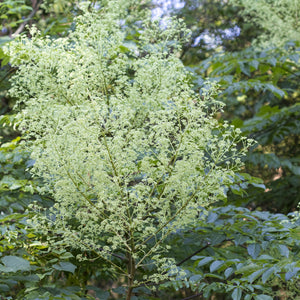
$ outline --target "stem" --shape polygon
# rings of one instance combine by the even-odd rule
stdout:
[[[172,232],[173,228],[172,226],[171,228],[169,228],[167,232],[160,238],[161,239],[157,241],[154,246],[152,246],[148,252],[144,255],[142,259],[138,262],[137,267],[138,268],[147,257],[153,253],[156,249],[165,239],[171,232]]]
[[[134,286],[134,280],[136,267],[135,266],[135,262],[134,258],[133,258],[131,253],[128,253],[127,257],[129,261],[127,265],[128,271],[128,288],[126,296],[126,300],[130,300],[131,298],[132,293]]]
[[[135,272],[137,268],[134,257],[133,258],[132,253],[135,253],[135,249],[134,236],[132,230],[132,220],[128,206],[128,200],[127,203],[127,212],[130,224],[129,231],[130,240],[130,244],[131,250],[130,249],[127,253],[128,264],[127,262],[128,282],[128,289],[127,293],[126,300],[130,300],[134,285]]]
[[[181,299],[183,300],[187,300],[195,298],[203,295],[203,292],[199,293],[198,293],[194,295]]]
[[[94,249],[89,245],[88,245],[85,243],[79,238],[74,234],[73,233],[73,237],[75,237],[78,241],[80,243],[86,247],[90,249],[91,252],[95,253],[98,257],[94,259],[100,258],[104,260],[109,263],[117,269],[119,270],[120,274],[127,276],[128,276],[121,267],[120,267],[104,256],[100,254]],[[117,257],[123,260],[125,258],[118,256]],[[113,256],[111,252],[107,252],[108,253]],[[104,252],[106,252],[106,251],[101,250]]]
[[[96,209],[97,209],[96,205],[81,191],[79,186],[78,184],[72,176],[69,171],[65,165],[66,164],[63,164],[63,168],[64,168],[67,175],[76,188],[77,190],[82,196],[90,205]],[[59,150],[57,148],[54,142],[54,148],[60,159],[62,158],[62,157]],[[102,216],[99,216],[103,219],[102,220],[106,219]]]
[[[107,151],[109,158],[109,160],[111,164],[115,178],[116,178],[117,182],[120,192],[122,198],[124,199],[124,196],[120,180],[118,172],[112,156],[112,155],[108,146],[107,140],[105,134],[106,133],[102,133],[104,144],[105,147]]]
[[[130,213],[129,205],[128,200],[128,195],[126,198],[123,192],[117,168],[115,164],[111,153],[107,142],[105,134],[103,134],[103,138],[105,147],[107,151],[114,175],[116,177],[121,196],[123,199],[127,199],[126,205],[127,209],[127,216],[130,223],[129,225],[128,232],[130,244],[129,250],[127,252],[127,258],[128,262],[127,264],[128,288],[126,296],[126,300],[130,300],[134,286],[134,282],[135,274],[136,269],[135,260],[132,254],[135,253],[135,249],[134,238],[131,226],[132,222],[132,216]]]

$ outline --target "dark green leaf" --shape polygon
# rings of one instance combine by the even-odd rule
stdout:
[[[112,291],[118,294],[124,295],[126,293],[126,289],[123,287],[119,287],[112,289]]]
[[[249,276],[248,277],[249,282],[252,283],[266,270],[264,269],[260,269],[262,270],[259,270],[253,273]]]
[[[254,244],[249,244],[247,247],[248,254],[254,259],[256,259],[258,256],[261,250],[261,246],[257,243],[252,243]]]
[[[275,271],[275,267],[272,267],[268,269],[263,273],[262,278],[262,282],[264,283],[268,282],[267,281],[274,272]]]
[[[210,266],[210,272],[213,272],[219,269],[224,263],[224,261],[216,260],[218,261],[214,261]]]
[[[285,280],[288,281],[295,276],[298,272],[300,268],[294,268],[293,271],[288,271],[285,275]]]
[[[260,295],[256,295],[254,299],[257,300],[273,300],[273,297],[267,295],[261,294]]]
[[[198,264],[198,267],[200,267],[207,264],[215,259],[212,257],[207,257],[203,258]]]
[[[10,290],[9,286],[5,284],[0,284],[0,291],[7,292]]]
[[[233,274],[234,270],[232,267],[230,267],[226,269],[224,273],[225,277],[227,278],[231,275]]]
[[[281,254],[282,255],[288,258],[289,256],[289,250],[287,246],[282,244],[279,244],[278,247]]]
[[[233,291],[232,295],[232,299],[235,300],[240,300],[242,296],[242,292],[241,288],[237,288]]]
[[[198,282],[204,277],[202,275],[198,274],[191,276],[189,279],[190,282],[195,283],[193,282]]]
[[[57,270],[61,271],[65,271],[69,272],[74,273],[74,272],[77,267],[71,263],[69,262],[61,262],[59,263],[52,266],[52,267]]]

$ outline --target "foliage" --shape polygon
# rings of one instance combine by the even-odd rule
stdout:
[[[30,175],[26,170],[32,166],[33,162],[30,158],[28,152],[21,148],[19,144],[20,138],[14,140],[0,145],[0,187],[1,195],[0,208],[1,212],[0,225],[1,234],[0,247],[1,258],[0,271],[0,292],[1,296],[15,296],[27,286],[38,281],[38,275],[31,272],[38,270],[29,264],[36,259],[31,243],[32,238],[35,236],[32,230],[27,229],[26,221],[28,214],[24,212],[30,203],[36,201],[48,206],[52,204],[46,197],[42,198],[38,195],[37,188],[37,181],[33,181]]]
[[[5,0],[0,3],[0,11],[1,15],[0,18],[2,22],[0,26],[0,30],[5,33],[10,29],[10,30],[18,26],[19,24],[24,22],[24,16],[28,14],[32,11],[33,8],[26,3],[28,1],[20,0]]]
[[[286,212],[296,207],[299,202],[299,178],[300,174],[299,159],[299,140],[300,128],[299,117],[300,113],[299,100],[299,56],[300,52],[299,43],[288,43],[283,49],[255,50],[250,48],[238,53],[227,53],[217,54],[202,62],[200,66],[192,69],[202,75],[207,74],[222,85],[223,89],[220,98],[228,105],[223,118],[229,120],[236,126],[240,127],[244,134],[253,138],[258,142],[258,146],[247,155],[247,171],[253,175],[263,177],[268,188],[268,192],[258,196],[256,191],[249,191],[248,202],[253,201],[257,204],[267,205],[276,210]],[[203,79],[195,77],[198,84],[202,85]],[[286,199],[282,203],[280,199]]]
[[[186,66],[194,65],[209,57],[214,53],[222,49],[229,52],[241,50],[247,46],[262,33],[262,28],[247,18],[247,14],[243,14],[243,7],[231,1],[207,0],[185,0],[183,8],[177,9],[170,9],[167,13],[183,18],[188,28],[192,30],[191,38],[188,43],[184,44],[181,54],[181,58]]]
[[[20,147],[19,146],[20,137],[8,143],[1,144],[0,149],[0,186],[1,196],[0,207],[2,214],[17,213],[22,213],[32,201],[36,201],[41,202],[41,198],[35,194],[36,190],[36,182],[32,181],[29,173],[25,170],[32,166],[34,162],[29,157],[29,153]]]
[[[1,22],[0,29],[1,29],[0,40],[3,43],[23,32],[26,31],[26,25],[38,24],[41,30],[45,33],[53,35],[62,34],[69,29],[74,14],[77,10],[76,9],[75,1],[56,0],[42,1],[6,0],[0,3]]]
[[[179,245],[177,249],[172,249],[172,253],[176,255],[177,267],[186,272],[187,281],[179,277],[174,281],[161,285],[161,288],[166,289],[172,287],[176,289],[190,288],[197,293],[207,299],[213,295],[219,299],[223,299],[222,295],[226,294],[233,299],[273,299],[275,295],[279,296],[287,285],[295,287],[286,295],[294,299],[298,299],[300,288],[299,283],[300,275],[299,252],[300,241],[299,234],[299,218],[296,223],[290,218],[284,215],[257,211],[252,212],[245,208],[239,208],[232,206],[211,209],[209,214],[201,216],[198,222],[171,235],[168,242],[174,245]],[[184,247],[186,249],[185,254],[180,250]],[[186,252],[191,253],[188,257]]]
[[[225,198],[224,189],[230,183],[235,171],[242,166],[241,157],[251,143],[239,135],[239,131],[226,124],[219,126],[214,116],[220,105],[213,97],[216,89],[202,90],[203,102],[188,85],[189,75],[176,55],[180,48],[178,36],[183,40],[186,35],[182,22],[170,19],[162,31],[156,22],[145,21],[134,49],[127,48],[126,35],[120,29],[126,27],[128,1],[111,1],[93,13],[82,7],[85,13],[77,18],[75,31],[64,38],[53,40],[41,37],[32,30],[31,39],[21,38],[10,44],[9,51],[11,63],[19,68],[13,79],[12,95],[20,99],[18,104],[27,106],[22,112],[20,126],[27,137],[35,162],[33,172],[44,179],[44,190],[52,194],[57,203],[45,214],[37,214],[34,221],[35,230],[48,235],[48,243],[53,250],[68,247],[81,251],[77,256],[80,261],[101,259],[111,264],[112,271],[126,277],[128,284],[127,299],[130,299],[133,289],[144,283],[150,284],[169,277],[175,272],[173,261],[163,254],[166,249],[161,245],[170,233],[188,223],[198,215],[200,207]],[[49,231],[60,235],[59,239],[49,235]],[[89,252],[92,258],[86,258],[84,252]]]
[[[185,1],[184,7],[175,12],[185,19],[192,30],[193,41],[185,46],[181,54],[182,60],[190,71],[194,72],[195,90],[199,90],[208,77],[221,85],[222,91],[219,97],[226,105],[226,112],[217,116],[240,128],[244,134],[258,141],[257,147],[248,152],[245,171],[262,178],[267,187],[265,194],[253,187],[249,186],[247,190],[248,195],[243,199],[239,196],[229,195],[230,202],[236,205],[247,205],[284,213],[295,210],[299,201],[299,92],[299,40],[297,34],[297,8],[298,3],[294,2],[286,9],[288,1],[276,1],[274,9],[262,9],[258,11],[257,7],[268,6],[270,1],[251,1],[206,1]],[[280,30],[272,23],[276,14],[290,19]],[[211,38],[209,44],[203,45],[204,37],[208,33]],[[273,37],[278,39],[283,35],[279,43],[271,47]],[[290,41],[292,37],[289,32],[295,30],[294,40]],[[259,47],[256,41],[262,42]],[[268,48],[262,47],[268,44]],[[250,46],[256,44],[255,48]]]

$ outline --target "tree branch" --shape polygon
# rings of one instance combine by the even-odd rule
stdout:
[[[206,245],[201,248],[190,255],[175,265],[178,266],[179,266],[185,262],[198,253],[204,250],[210,246],[211,244],[209,241]]]
[[[39,7],[43,1],[41,1],[43,0],[39,1],[28,16],[23,23],[21,23],[19,27],[17,29],[12,35],[12,38],[14,38],[18,35],[23,31],[25,27],[28,23],[33,17],[36,13],[38,11]]]
[[[187,300],[195,298],[199,296],[202,296],[203,294],[203,292],[199,293],[198,293],[194,295],[181,299],[183,300]]]
[[[221,242],[221,243],[213,245],[209,242],[207,242],[207,244],[187,257],[175,265],[178,266],[179,266],[185,262],[198,253],[201,252],[207,248],[211,246],[216,246],[223,243],[224,242],[232,241],[234,239],[226,239]]]

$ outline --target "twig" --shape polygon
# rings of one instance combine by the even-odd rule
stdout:
[[[195,298],[199,296],[202,296],[203,294],[203,292],[197,294],[181,299],[183,300],[187,300]]]
[[[198,253],[202,251],[211,246],[216,246],[223,243],[224,242],[232,241],[234,239],[226,239],[221,242],[221,243],[213,245],[209,242],[204,246],[190,255],[189,256],[178,263],[177,262],[176,266],[179,266],[185,262]]]

